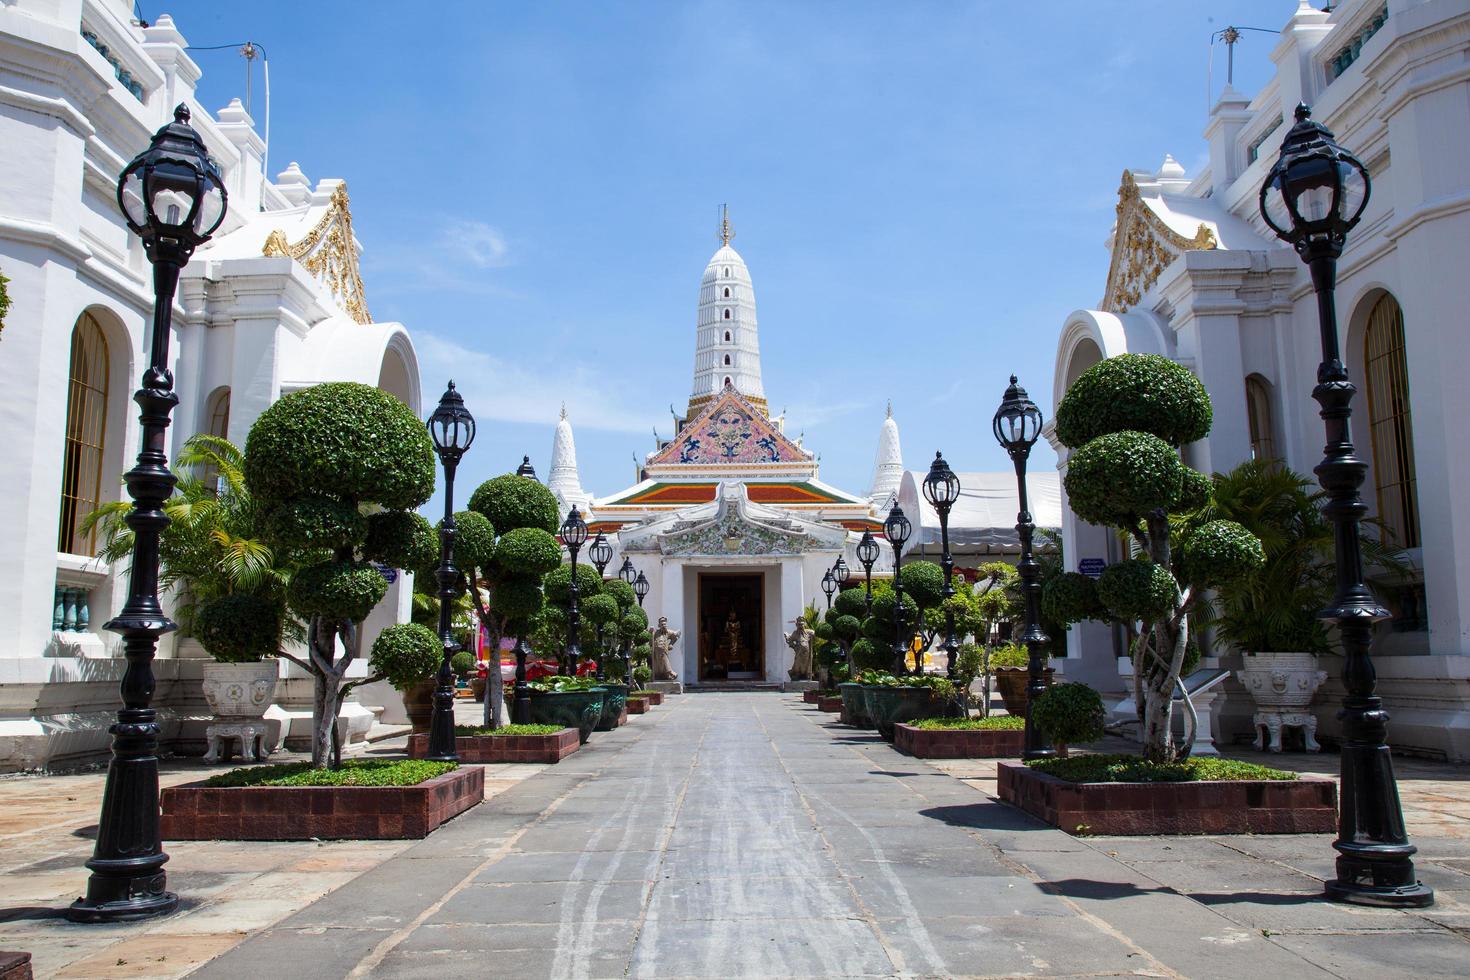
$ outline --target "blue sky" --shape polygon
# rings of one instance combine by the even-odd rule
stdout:
[[[1055,339],[1068,312],[1099,302],[1107,270],[1106,239],[1124,167],[1155,168],[1169,151],[1193,174],[1203,164],[1211,32],[1229,24],[1281,28],[1297,0],[1002,3],[719,2],[398,4],[191,0],[167,7],[192,45],[258,41],[270,59],[272,174],[297,160],[309,176],[348,179],[370,307],[377,320],[402,320],[414,334],[431,406],[451,373],[482,425],[461,470],[462,486],[513,468],[527,452],[544,477],[557,410],[565,401],[575,427],[584,486],[600,496],[632,483],[635,464],[689,398],[698,280],[716,242],[717,207],[726,201],[757,292],[766,395],[822,460],[822,478],[857,493],[867,490],[885,400],[892,398],[909,468],[921,468],[939,448],[959,471],[1008,468],[988,423],[1013,370],[1049,416]],[[199,94],[211,109],[244,92],[245,62],[233,51],[195,52],[205,74]],[[1236,54],[1236,87],[1251,94],[1269,77],[1272,35],[1247,34]],[[1224,46],[1215,46],[1214,92],[1224,83]],[[256,65],[253,108],[263,123],[262,78]],[[1043,443],[1033,465],[1055,465]],[[143,3],[148,19],[166,9]]]

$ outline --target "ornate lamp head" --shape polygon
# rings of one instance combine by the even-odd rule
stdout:
[[[839,555],[832,569],[833,576],[838,586],[842,587],[846,586],[849,581],[851,576],[851,572],[845,561],[844,557]]]
[[[1283,140],[1279,157],[1268,174],[1258,197],[1262,216],[1273,232],[1307,258],[1309,253],[1340,254],[1348,231],[1359,222],[1370,195],[1370,179],[1364,164],[1336,142],[1331,131],[1311,119],[1311,109],[1304,103],[1297,105],[1294,125]]]
[[[650,590],[650,585],[644,573],[640,571],[634,583],[634,591],[641,605],[642,601],[647,595]]]
[[[1009,385],[1004,394],[1002,402],[993,419],[993,432],[1001,446],[1015,459],[1025,459],[1040,434],[1043,424],[1042,412],[1028,396],[1024,388],[1018,385],[1016,375],[1011,375]]]
[[[606,566],[610,563],[613,551],[612,547],[607,541],[604,533],[599,531],[589,550],[589,558],[597,569],[600,577],[605,572]]]
[[[932,506],[943,515],[947,515],[950,509],[957,500],[960,492],[960,482],[943,457],[941,452],[937,452],[930,469],[923,482],[923,492],[925,497]]]
[[[856,548],[856,554],[859,561],[865,568],[865,572],[870,573],[879,556],[879,547],[870,530],[865,530],[861,539]]]
[[[515,470],[515,475],[520,476],[539,481],[534,468],[530,462],[528,455],[523,455],[523,463]]]
[[[838,589],[835,579],[830,569],[826,571],[821,582],[821,587],[829,601]]]
[[[580,549],[587,539],[588,529],[586,524],[577,508],[573,507],[561,525],[560,534],[562,542],[573,550]]]
[[[633,585],[637,577],[637,572],[631,562],[631,558],[625,557],[624,561],[618,572],[618,577],[629,585]]]
[[[118,179],[117,198],[130,229],[141,237],[151,259],[158,251],[171,251],[174,259],[184,262],[195,247],[209,239],[225,218],[227,197],[219,167],[209,155],[200,135],[189,125],[190,111],[182,102],[175,109],[173,121],[155,132],[149,147],[127,165]]]
[[[476,429],[474,418],[466,408],[462,398],[456,389],[451,380],[438,405],[428,420],[427,427],[433,441],[436,452],[444,464],[451,465],[457,462],[473,441]]]
[[[910,536],[912,528],[901,507],[895,504],[891,509],[884,525],[885,535],[893,547],[897,555]]]

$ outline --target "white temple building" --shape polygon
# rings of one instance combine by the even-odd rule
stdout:
[[[0,772],[95,759],[106,751],[123,668],[119,637],[100,628],[123,605],[127,566],[112,571],[94,559],[99,541],[79,528],[83,517],[101,503],[124,499],[120,479],[140,449],[140,428],[131,398],[145,365],[153,299],[150,267],[116,204],[116,176],[182,102],[225,177],[229,207],[223,226],[183,271],[173,314],[171,365],[180,401],[167,434],[169,457],[195,433],[214,433],[240,444],[257,415],[285,392],[323,381],[348,380],[379,386],[420,412],[419,368],[412,343],[402,324],[373,322],[364,292],[345,182],[311,182],[294,162],[272,182],[263,172],[267,146],[239,99],[212,115],[194,98],[201,71],[169,16],[142,26],[127,0],[15,0],[0,6],[0,140],[9,163],[0,186],[0,266],[11,303],[0,334],[0,442],[0,480],[11,492],[0,516],[0,548],[7,568],[0,589]],[[172,634],[163,638],[155,671],[165,750],[199,736],[201,648]],[[309,688],[295,681],[298,668],[282,662],[282,718],[309,713]],[[368,627],[407,618],[408,582],[401,575]],[[353,735],[364,733],[373,715],[358,703],[346,709]]]
[[[1372,179],[1372,198],[1339,263],[1336,295],[1341,343],[1355,385],[1353,433],[1359,456],[1370,464],[1363,495],[1387,542],[1405,548],[1416,573],[1411,581],[1375,584],[1394,617],[1380,626],[1373,646],[1379,691],[1392,715],[1388,737],[1394,749],[1461,761],[1470,759],[1470,557],[1470,456],[1460,424],[1470,411],[1463,366],[1470,361],[1470,333],[1464,327],[1470,280],[1464,273],[1465,242],[1470,241],[1470,134],[1470,1],[1455,0],[1344,0],[1325,11],[1302,1],[1290,15],[1271,51],[1275,76],[1252,98],[1226,86],[1203,124],[1209,164],[1191,176],[1170,156],[1155,171],[1125,170],[1118,191],[1117,220],[1106,243],[1113,259],[1100,303],[1075,310],[1063,319],[1055,363],[1053,406],[1081,373],[1101,359],[1128,352],[1160,353],[1187,366],[1202,379],[1214,402],[1214,427],[1208,438],[1185,448],[1188,463],[1205,472],[1226,472],[1246,459],[1274,459],[1309,477],[1321,457],[1325,433],[1311,394],[1320,357],[1318,308],[1305,265],[1263,224],[1257,196],[1300,102],[1366,164]],[[1120,690],[1130,666],[1119,640],[1100,625],[1084,624],[1073,629],[1065,674],[1105,690]],[[1064,552],[1069,569],[1118,558],[1117,536],[1064,514]],[[1230,741],[1251,729],[1251,697],[1231,679],[1225,689],[1225,711],[1216,711],[1217,735]],[[1321,661],[1331,676],[1315,702],[1320,735],[1337,735],[1340,657]],[[1240,651],[1214,649],[1224,667],[1240,666]],[[1048,431],[1065,473],[1068,453]]]

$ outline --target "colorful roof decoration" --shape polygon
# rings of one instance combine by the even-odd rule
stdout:
[[[782,434],[759,409],[732,387],[727,386],[716,400],[684,427],[672,442],[648,461],[648,465],[741,465],[809,462],[813,457]]]
[[[763,504],[802,505],[856,505],[862,502],[840,492],[811,481],[772,481],[743,481],[750,501]],[[634,488],[625,495],[601,501],[601,506],[682,506],[712,501],[717,497],[719,484],[712,482],[659,482],[647,483]]]

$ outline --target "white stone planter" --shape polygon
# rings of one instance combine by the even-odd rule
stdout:
[[[1257,733],[1256,748],[1269,747],[1272,752],[1281,752],[1281,732],[1283,727],[1299,727],[1303,729],[1307,751],[1318,751],[1320,747],[1315,740],[1316,719],[1309,709],[1316,691],[1326,679],[1326,671],[1319,669],[1317,656],[1310,653],[1257,653],[1243,655],[1243,667],[1235,673],[1237,678],[1252,696],[1257,709],[1254,718],[1254,725]],[[1263,729],[1269,739],[1262,738]]]
[[[203,666],[203,694],[218,720],[260,718],[273,701],[277,680],[277,664],[272,659],[260,662],[231,664],[210,663]]]

